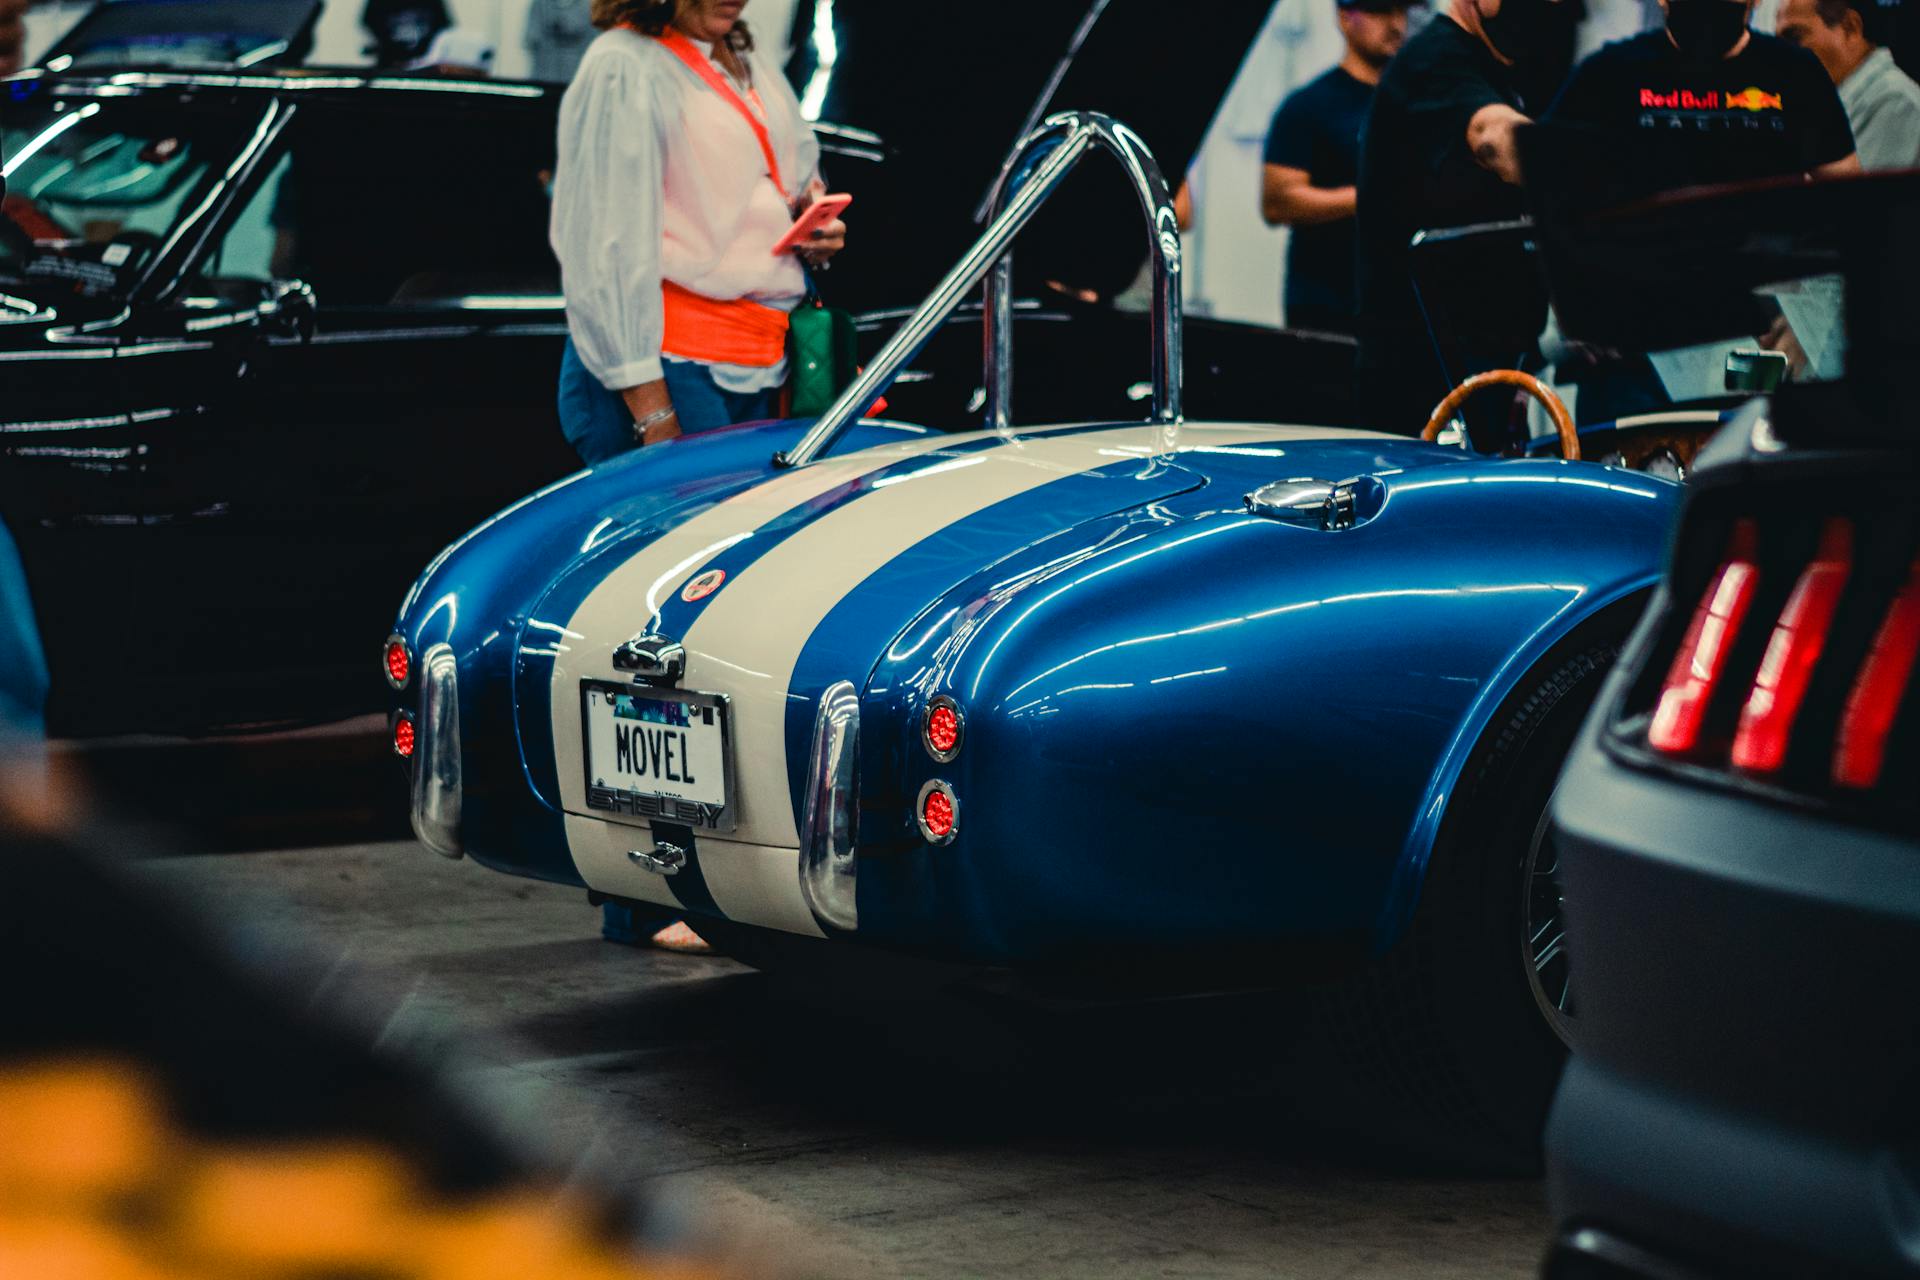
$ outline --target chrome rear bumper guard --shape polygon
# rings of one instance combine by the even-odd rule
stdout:
[[[829,929],[848,933],[858,928],[855,849],[858,837],[860,705],[857,692],[850,682],[840,681],[822,695],[813,734],[801,842],[799,873],[801,893],[817,922]]]
[[[450,646],[440,643],[428,649],[420,660],[420,709],[411,796],[411,821],[416,837],[426,848],[455,861],[464,856],[461,828],[462,806],[462,769],[456,658]]]

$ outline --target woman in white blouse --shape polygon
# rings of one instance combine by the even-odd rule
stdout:
[[[818,146],[781,71],[756,54],[741,14],[748,0],[593,0],[593,20],[602,30],[582,61],[561,105],[551,241],[561,263],[571,338],[561,374],[560,411],[566,435],[589,465],[682,434],[775,415],[786,376],[786,318],[807,292],[801,261],[821,266],[844,245],[845,223],[833,221],[794,254],[771,253],[795,217],[826,190],[818,175]]]

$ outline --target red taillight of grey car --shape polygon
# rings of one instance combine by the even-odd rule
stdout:
[[[1742,517],[1725,526],[1725,549],[1691,599],[1688,625],[1661,666],[1665,678],[1645,696],[1643,720],[1627,705],[1615,737],[1692,771],[1882,816],[1914,817],[1917,805],[1895,781],[1920,741],[1920,525],[1909,512],[1865,512],[1855,515]]]

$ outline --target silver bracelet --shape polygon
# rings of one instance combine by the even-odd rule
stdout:
[[[635,439],[644,442],[644,436],[646,431],[653,426],[666,421],[676,415],[675,407],[670,406],[663,409],[655,411],[634,422],[633,430]]]

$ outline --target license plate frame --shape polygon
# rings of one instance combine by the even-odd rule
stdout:
[[[593,816],[635,825],[665,822],[691,827],[695,832],[730,834],[738,828],[730,701],[726,695],[583,678],[580,682],[582,750],[581,766],[587,807]],[[596,782],[594,752],[594,697],[595,693],[713,710],[719,729],[723,801],[717,814],[710,803],[662,793],[609,787]]]

